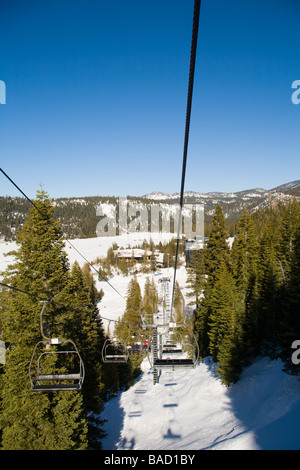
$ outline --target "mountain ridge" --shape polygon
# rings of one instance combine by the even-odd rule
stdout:
[[[237,197],[242,194],[248,194],[259,195],[265,193],[269,194],[275,191],[288,191],[300,187],[300,180],[296,180],[294,181],[282,184],[269,190],[262,188],[253,188],[234,192],[210,191],[205,193],[194,191],[185,191],[184,194],[185,197],[211,197]],[[175,199],[180,197],[180,193],[165,193],[158,191],[153,192],[149,193],[140,197],[147,199],[153,199],[157,200],[168,199]]]
[[[231,193],[217,192],[202,193],[193,191],[184,192],[184,204],[202,204],[204,208],[204,220],[207,227],[211,223],[217,203],[221,205],[227,224],[234,227],[245,208],[251,213],[293,200],[300,201],[300,179],[281,185],[270,190],[259,188],[250,189]],[[55,207],[55,218],[61,222],[62,229],[68,238],[86,238],[97,237],[96,228],[100,218],[97,209],[101,203],[104,212],[108,217],[110,213],[118,213],[118,197],[91,196],[87,197],[53,198],[53,203]],[[21,229],[31,206],[29,202],[23,197],[0,197],[0,238],[7,240],[14,240],[16,231]],[[179,193],[169,194],[156,191],[142,196],[128,196],[128,203],[133,207],[135,203],[138,212],[138,204],[144,205],[150,214],[152,205],[157,204],[172,212],[172,206],[179,203]]]

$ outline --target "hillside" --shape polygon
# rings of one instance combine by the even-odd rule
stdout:
[[[204,208],[205,226],[207,230],[212,219],[217,203],[221,204],[231,236],[233,228],[245,208],[251,213],[258,210],[276,206],[278,203],[288,201],[294,198],[300,200],[300,179],[268,190],[258,188],[232,193],[224,193],[218,192],[202,193],[187,191],[184,200],[185,204],[202,204]],[[95,237],[97,225],[102,218],[97,214],[97,208],[101,205],[108,215],[111,207],[115,212],[118,219],[119,199],[115,197],[94,196],[96,197],[85,197],[59,198],[54,200],[55,208],[55,217],[60,220],[65,235],[70,238],[84,238]],[[23,198],[0,197],[0,236],[8,240],[14,240],[16,231],[21,228],[31,204]],[[140,197],[128,196],[128,203],[134,204],[142,203],[150,215],[150,207],[156,204],[172,212],[172,206],[179,203],[179,194],[167,194],[159,192],[155,192]]]
[[[202,450],[296,450],[300,448],[300,438],[298,422],[300,415],[299,377],[284,374],[281,361],[271,361],[267,358],[259,358],[252,365],[245,369],[238,383],[228,388],[221,384],[215,369],[216,365],[207,358],[194,369],[162,372],[158,384],[152,385],[152,373],[146,358],[143,364],[143,372],[133,387],[107,403],[103,415],[107,422],[105,426],[108,436],[103,443],[104,450],[159,450],[168,451],[177,450],[181,451]]]
[[[244,369],[238,382],[228,388],[223,385],[216,371],[216,364],[208,357],[194,369],[161,371],[158,384],[153,385],[153,377],[147,357],[143,363],[143,371],[131,388],[107,402],[101,417],[106,419],[105,429],[109,436],[103,441],[103,450],[144,450],[181,451],[206,449],[225,450],[289,449],[300,449],[300,436],[298,426],[300,411],[299,377],[286,374],[282,371],[283,365],[280,360],[272,361],[265,357],[257,358],[252,365]],[[129,237],[105,238],[97,238],[73,241],[74,245],[89,261],[105,254],[108,247],[117,240],[120,245],[125,241],[134,244],[145,238],[147,234],[137,234]],[[110,325],[108,319],[117,319],[124,311],[126,301],[113,290],[111,286],[95,277],[97,288],[103,288],[104,296],[99,305],[105,329]],[[125,298],[130,276],[121,275],[111,277],[110,282]],[[10,256],[5,258],[4,254],[15,248],[15,243],[2,243],[0,245],[0,264],[2,269],[14,259]],[[65,246],[71,265],[77,260],[82,266],[84,261],[73,248]],[[182,267],[178,270],[177,278],[186,295],[186,269]],[[138,274],[138,281],[143,289],[146,274]],[[173,270],[167,268],[160,273],[172,275]],[[160,276],[154,275],[157,282]]]

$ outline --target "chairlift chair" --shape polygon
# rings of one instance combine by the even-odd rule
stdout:
[[[198,360],[194,346],[191,344],[183,343],[179,345],[181,346],[176,345],[176,349],[172,347],[167,350],[162,350],[162,357],[154,358],[153,363],[153,367],[160,369],[163,368],[172,368],[173,370],[179,368],[194,368],[196,365]],[[190,358],[187,355],[187,351],[190,349],[192,353]],[[176,357],[172,356],[176,353]]]
[[[104,363],[125,363],[128,361],[129,357],[129,353],[125,343],[120,341],[113,341],[109,339],[107,339],[104,344],[102,350],[102,359]]]
[[[76,346],[74,342],[70,340],[60,340],[57,338],[53,338],[49,341],[41,341],[36,344],[30,363],[29,369],[29,373],[32,391],[37,392],[49,392],[60,391],[81,390],[83,384],[85,372],[83,362]],[[67,369],[68,371],[61,372],[62,369]],[[55,364],[50,366],[49,361]]]
[[[68,339],[51,338],[45,336],[44,327],[43,316],[46,306],[49,301],[43,301],[43,305],[40,314],[40,329],[43,340],[39,341],[35,346],[29,366],[29,375],[32,391],[37,392],[49,392],[60,391],[81,390],[84,380],[85,373],[84,364],[77,348],[74,342]]]
[[[167,341],[163,347],[162,354],[159,354],[159,349],[157,344],[153,347],[153,351],[151,355],[148,351],[148,357],[150,364],[153,369],[157,369],[170,368],[174,370],[176,368],[194,368],[198,362],[199,356],[199,352],[198,345],[195,346],[189,343],[184,342],[184,339],[180,344],[180,346],[174,344],[174,343]],[[173,356],[175,351],[177,352],[176,357]],[[165,346],[167,347],[168,351],[165,350]]]

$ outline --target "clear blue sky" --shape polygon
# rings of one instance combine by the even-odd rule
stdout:
[[[22,189],[29,197],[34,197],[41,184],[51,197],[106,195],[141,195],[154,191],[179,192],[181,174],[193,8],[193,0],[11,0],[0,0],[0,79],[6,83],[6,105],[0,105],[0,166]],[[257,187],[270,188],[300,178],[300,106],[292,103],[292,81],[300,79],[300,0],[202,0],[185,190],[202,191],[236,191]],[[20,195],[0,173],[0,195]]]

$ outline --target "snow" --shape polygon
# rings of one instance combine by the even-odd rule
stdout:
[[[6,242],[2,240],[0,240],[0,281],[3,277],[1,274],[1,272],[5,271],[9,265],[13,263],[14,257],[11,255],[9,255],[9,252],[17,249],[17,244],[14,242]]]
[[[160,450],[165,451],[212,450],[296,450],[300,448],[299,426],[300,410],[299,378],[282,373],[282,364],[279,360],[271,361],[267,358],[260,358],[244,371],[239,382],[228,388],[222,384],[215,371],[215,364],[207,357],[204,362],[199,364],[195,369],[188,370],[162,371],[157,384],[153,384],[152,371],[147,359],[143,362],[143,373],[130,389],[121,393],[106,404],[103,416],[107,421],[105,429],[109,436],[103,441],[103,450]]]
[[[103,450],[143,450],[180,451],[208,449],[223,450],[300,450],[300,386],[299,377],[288,375],[282,371],[283,366],[280,360],[272,361],[265,357],[261,357],[244,370],[236,384],[228,388],[223,385],[216,372],[216,364],[207,358],[193,369],[166,370],[160,371],[158,383],[154,385],[152,369],[147,358],[143,361],[141,374],[132,387],[106,403],[101,417],[107,420],[104,430],[109,434],[103,441]],[[153,234],[135,234],[123,237],[104,237],[71,241],[73,248],[66,243],[66,251],[72,265],[76,260],[82,265],[86,262],[76,250],[91,262],[99,256],[105,256],[108,248],[115,242],[124,247],[132,246],[152,237],[155,243],[159,241]],[[127,289],[131,276],[116,275],[109,279],[110,285],[104,281],[99,281],[95,272],[96,288],[102,288],[105,294],[98,306],[106,329],[110,323],[111,332],[114,324],[108,321],[121,317],[125,310]],[[9,251],[16,248],[16,244],[0,241],[0,271],[4,270],[13,260],[12,256],[5,256]],[[184,265],[177,270],[176,278],[186,295],[186,271]],[[160,275],[169,275],[173,279],[173,270],[164,269],[152,277],[158,282]],[[143,292],[146,274],[138,274],[137,278]],[[175,234],[160,234],[165,240],[169,240]]]

